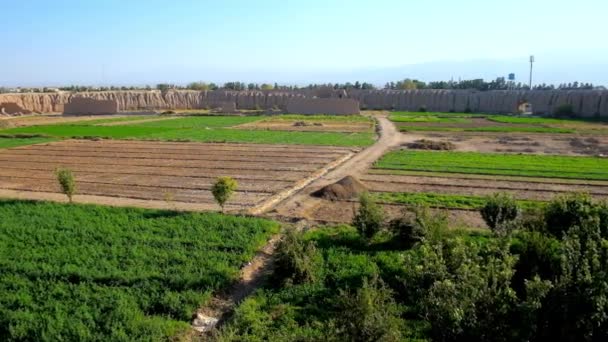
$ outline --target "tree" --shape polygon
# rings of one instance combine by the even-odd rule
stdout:
[[[72,203],[73,196],[76,191],[76,184],[75,179],[71,170],[66,168],[61,168],[56,170],[56,176],[62,192],[67,196],[70,203]]]
[[[358,211],[353,220],[353,226],[358,230],[359,234],[369,240],[378,232],[380,231],[383,225],[384,213],[382,209],[373,199],[369,193],[365,192],[360,195],[359,202],[360,205]]]
[[[288,229],[283,237],[277,246],[275,256],[275,263],[273,275],[278,280],[293,284],[313,283],[320,280],[323,275],[319,273],[323,270],[323,257],[316,247],[315,243],[304,239],[302,233],[297,232],[293,229]]]
[[[224,212],[224,205],[230,198],[239,185],[232,177],[225,176],[223,177],[219,177],[215,183],[212,188],[212,193],[217,203],[220,205],[222,212]]]
[[[487,199],[486,204],[481,208],[480,212],[482,217],[491,230],[498,233],[503,233],[509,229],[508,225],[514,221],[519,216],[520,209],[512,196],[506,193],[497,193]]]

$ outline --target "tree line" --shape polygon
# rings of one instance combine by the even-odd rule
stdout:
[[[305,86],[280,84],[276,82],[272,83],[249,83],[234,81],[218,84],[211,82],[198,81],[182,85],[167,83],[160,83],[153,86],[148,85],[142,86],[87,86],[71,85],[54,88],[50,87],[30,88],[19,88],[13,89],[5,87],[0,87],[0,93],[18,92],[25,93],[43,93],[60,91],[75,92],[122,91],[145,90],[149,91],[154,89],[163,91],[172,90],[185,90],[208,91],[216,90],[253,91],[286,90],[284,91],[325,89],[364,90],[374,90],[378,88],[371,83],[358,81],[342,83],[312,83]],[[440,89],[453,89],[487,91],[494,90],[530,90],[529,86],[520,82],[509,81],[503,77],[499,77],[494,80],[488,81],[482,79],[438,81],[425,82],[420,80],[407,78],[403,80],[387,82],[382,89],[395,90]],[[590,90],[594,89],[605,90],[604,86],[596,86],[592,83],[574,81],[576,82],[562,83],[557,85],[544,83],[533,85],[532,90]]]

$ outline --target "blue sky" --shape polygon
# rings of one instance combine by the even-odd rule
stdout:
[[[413,76],[427,81],[454,78],[492,78],[515,72],[520,80],[526,80],[528,54],[536,55],[535,80],[542,82],[582,81],[608,85],[607,0],[552,1],[540,0],[489,1],[485,0],[364,0],[257,0],[208,1],[204,0],[97,0],[21,0],[4,2],[2,14],[3,46],[6,50],[0,53],[0,85],[127,84],[183,83],[199,80],[222,82],[232,80],[263,82],[299,83],[358,80],[379,83]]]

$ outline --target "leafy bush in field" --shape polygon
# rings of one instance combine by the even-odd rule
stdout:
[[[374,235],[382,229],[384,221],[384,213],[381,206],[378,205],[368,192],[366,192],[361,194],[359,201],[359,208],[353,220],[353,226],[356,227],[360,234],[367,239],[371,239]]]
[[[490,229],[495,232],[502,234],[514,228],[512,224],[518,217],[520,209],[512,196],[507,193],[497,193],[487,199],[486,204],[481,208],[480,212],[482,217]]]
[[[279,280],[294,284],[312,283],[319,280],[322,276],[320,273],[323,267],[323,259],[320,253],[318,252],[314,242],[304,240],[302,234],[291,229],[286,231],[285,235],[278,244],[275,256],[275,263],[274,276]]]
[[[278,230],[275,223],[263,219],[234,217],[208,213],[184,213],[124,208],[17,201],[0,201],[0,324],[0,341],[148,341],[167,340],[176,333],[188,330],[192,312],[210,298],[211,293],[231,283],[238,277],[240,265],[252,257],[257,249],[266,242],[268,236]]]
[[[559,106],[554,109],[554,116],[559,117],[570,117],[574,115],[574,109],[572,105],[568,104],[564,104]]]
[[[560,239],[572,226],[580,226],[584,224],[588,221],[597,221],[599,226],[600,232],[604,238],[608,238],[608,208],[605,202],[601,203],[595,203],[590,195],[577,193],[558,197],[550,202],[545,211],[546,228],[549,233]]]
[[[401,331],[402,321],[399,319],[400,309],[392,297],[392,292],[376,275],[370,280],[366,278],[363,282],[362,286],[355,291],[342,291],[338,299],[338,310],[343,313],[336,319],[337,337],[346,341],[401,341]]]
[[[225,204],[236,190],[238,186],[238,182],[231,177],[226,176],[224,177],[219,177],[213,185],[211,191],[216,201],[220,206],[223,213]]]
[[[73,196],[76,191],[76,184],[74,176],[71,170],[66,168],[61,168],[56,170],[56,176],[62,192],[67,196],[70,203],[72,202]]]

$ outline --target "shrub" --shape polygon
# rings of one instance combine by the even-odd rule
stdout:
[[[230,177],[225,176],[223,177],[219,177],[212,187],[211,191],[217,203],[220,205],[222,212],[224,212],[224,205],[230,198],[236,189],[237,189],[238,185],[237,181]]]
[[[545,219],[547,232],[560,239],[571,227],[581,225],[585,222],[599,217],[598,213],[599,206],[594,205],[592,198],[587,194],[577,193],[558,197],[552,201],[545,209]]]
[[[570,117],[574,115],[574,109],[572,105],[570,104],[562,104],[555,108],[554,112],[554,116],[559,117]]]
[[[389,226],[390,230],[399,241],[409,246],[419,242],[424,241],[425,237],[425,232],[423,228],[415,222],[412,218],[408,217],[407,213],[403,213],[401,217],[390,221]]]
[[[345,341],[401,341],[401,330],[403,323],[399,317],[401,311],[392,297],[392,292],[376,275],[370,280],[364,279],[363,284],[355,293],[342,291],[338,299],[338,305],[340,314],[336,322],[339,337]]]
[[[421,112],[427,112],[427,107],[424,105],[423,105],[419,107],[418,111]]]
[[[512,228],[511,222],[512,224],[517,218],[520,210],[516,202],[511,195],[504,193],[498,193],[488,198],[488,199],[485,205],[480,210],[481,215],[486,223],[490,228],[493,231],[497,233],[503,233]]]
[[[74,176],[71,170],[66,168],[56,170],[56,176],[62,192],[67,196],[70,203],[72,202],[73,196],[76,191],[76,184]]]
[[[297,232],[293,229],[289,229],[278,244],[275,255],[275,262],[274,277],[292,284],[312,283],[320,280],[321,276],[319,273],[323,268],[323,258],[320,252],[318,251],[314,242],[304,240],[302,234]]]
[[[353,226],[358,230],[359,234],[369,240],[378,232],[382,229],[384,217],[384,211],[373,199],[369,193],[365,192],[360,195],[359,202],[360,206],[353,220]]]

